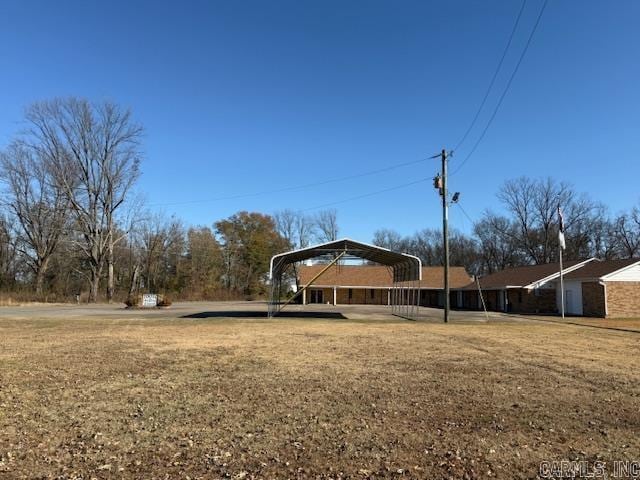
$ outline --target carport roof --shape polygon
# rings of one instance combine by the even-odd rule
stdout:
[[[354,256],[393,268],[394,274],[394,281],[414,281],[421,280],[422,276],[421,262],[419,258],[415,256],[390,250],[382,247],[360,242],[347,238],[341,239],[305,248],[282,253],[274,256],[271,260],[270,278],[279,277],[288,265],[312,258],[330,255],[343,252],[347,255]]]

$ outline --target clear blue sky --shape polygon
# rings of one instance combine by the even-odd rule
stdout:
[[[8,0],[0,3],[0,148],[19,129],[24,107],[35,100],[76,94],[94,100],[111,99],[130,108],[146,129],[144,170],[139,187],[151,205],[200,200],[281,188],[365,172],[423,158],[458,142],[480,103],[521,5],[519,1],[176,1],[46,1]],[[472,159],[451,181],[470,217],[478,218],[486,207],[496,208],[495,191],[506,178],[555,175],[607,204],[615,212],[638,203],[640,135],[640,2],[630,0],[610,2],[550,0],[536,35],[494,123]],[[306,209],[435,175],[436,160],[377,175],[290,192],[222,201],[152,207],[183,218],[187,224],[208,224],[242,209],[271,213],[282,208]],[[341,234],[367,241],[378,227],[389,227],[405,234],[441,224],[437,196],[429,182],[338,205]],[[476,140],[520,54],[542,4],[541,0],[529,0],[511,49],[479,123],[450,165],[453,170]],[[469,231],[470,223],[455,207],[450,216],[455,227]]]

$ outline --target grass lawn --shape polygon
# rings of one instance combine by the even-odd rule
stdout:
[[[597,461],[640,460],[640,334],[560,324],[510,322],[439,324],[412,322],[288,319],[94,319],[0,320],[0,478],[192,478],[535,478],[541,461],[578,460]]]

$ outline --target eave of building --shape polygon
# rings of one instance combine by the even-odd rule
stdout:
[[[524,288],[528,290],[539,288],[561,276],[559,271],[548,276],[524,286],[518,288]],[[597,261],[597,258],[592,257],[565,269],[563,269],[563,274],[571,272],[580,268],[586,264],[592,261]]]
[[[400,286],[396,287],[390,286],[377,286],[355,285],[326,285],[314,284],[308,285],[304,284],[300,284],[300,287],[317,288],[337,288],[344,289],[348,288],[355,289],[375,289],[390,290],[396,288],[419,288],[422,290],[444,290],[443,287],[437,287],[422,285],[413,287],[409,285],[407,286]],[[460,288],[451,288],[450,291],[459,290],[463,290]]]
[[[607,281],[611,280],[611,277],[627,270],[636,266],[640,264],[640,260],[617,270],[608,274],[604,275],[599,278],[600,281]]]

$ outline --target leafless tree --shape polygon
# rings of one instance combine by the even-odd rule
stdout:
[[[526,254],[532,263],[539,264],[548,263],[556,260],[558,251],[557,244],[558,221],[557,209],[559,204],[564,211],[568,242],[575,251],[574,256],[581,254],[587,250],[588,236],[583,228],[589,224],[589,218],[599,206],[585,195],[578,196],[570,185],[564,182],[558,183],[550,178],[539,180],[523,177],[507,181],[499,191],[498,197],[512,216],[515,228],[508,231],[516,247]]]
[[[144,288],[150,292],[158,292],[166,289],[170,282],[169,278],[175,278],[178,261],[183,253],[185,233],[182,223],[175,217],[168,218],[162,214],[148,215],[138,223],[134,232],[135,242],[138,252],[139,267],[132,271],[141,272],[139,276]],[[134,285],[138,276],[137,272],[131,281]]]
[[[528,263],[528,259],[520,253],[516,244],[518,238],[516,225],[506,217],[497,215],[489,211],[487,211],[482,219],[474,225],[474,233],[479,243],[479,254],[481,263],[480,268],[478,273],[491,273],[502,270],[506,268],[517,266]]]
[[[316,227],[314,218],[306,215],[302,212],[286,209],[273,214],[277,232],[289,243],[289,247],[293,249],[305,248],[309,246],[316,232],[315,229]]]
[[[0,212],[0,289],[7,290],[12,288],[15,283],[17,266],[16,265],[16,244],[14,236],[12,234],[13,229],[10,220]]]
[[[14,143],[0,155],[0,177],[4,180],[6,187],[2,200],[17,221],[18,230],[17,241],[17,249],[23,256],[35,276],[35,289],[38,296],[42,294],[44,281],[51,259],[68,224],[68,207],[69,203],[65,194],[52,179],[47,164],[37,151],[30,150],[19,144]]]
[[[306,248],[310,246],[316,232],[316,228],[312,218],[309,216],[299,212],[294,223],[296,234],[298,248]]]
[[[290,249],[297,249],[309,247],[315,232],[315,223],[313,218],[306,215],[302,212],[298,212],[288,209],[274,213],[274,221],[276,226],[276,230],[287,242]],[[298,264],[293,263],[291,267],[291,275],[296,284],[299,288],[298,268]]]
[[[375,230],[372,242],[375,245],[392,250],[397,251],[401,251],[405,247],[403,238],[397,231],[386,228]]]
[[[90,301],[97,301],[100,278],[106,261],[108,270],[107,298],[112,300],[114,285],[114,246],[118,239],[114,236],[118,213],[139,175],[141,126],[133,122],[130,111],[109,102],[93,104],[84,99],[68,98],[36,103],[27,110],[26,118],[30,127],[22,139],[23,144],[47,160],[57,184],[65,193],[75,217],[76,225],[82,235],[82,241],[78,246],[88,259],[90,267]]]
[[[330,242],[338,239],[338,232],[339,230],[337,218],[337,211],[333,209],[320,211],[315,218],[316,232],[316,237],[319,242]]]
[[[621,214],[613,221],[612,228],[612,233],[615,240],[619,256],[623,258],[632,258],[640,254],[640,211],[635,207],[630,213],[625,213]]]

